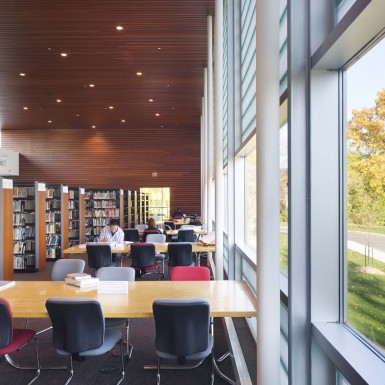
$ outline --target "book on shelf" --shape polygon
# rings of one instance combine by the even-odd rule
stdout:
[[[2,290],[6,289],[15,285],[15,281],[5,281],[1,280],[0,283],[0,290]]]
[[[65,278],[65,283],[71,285],[79,287],[86,287],[94,285],[98,283],[99,282],[99,278],[94,277],[90,277],[86,279],[77,279]]]

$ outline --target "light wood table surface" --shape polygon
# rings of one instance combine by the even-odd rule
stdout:
[[[100,301],[103,308],[105,317],[118,318],[146,318],[153,317],[152,306],[153,301],[160,298],[202,298],[208,300],[211,310],[211,317],[256,317],[257,313],[256,298],[245,281],[224,281],[150,281],[128,282],[129,287],[128,294],[98,294],[96,285],[91,288],[80,288],[55,281],[16,281],[15,286],[2,290],[0,295],[10,302],[13,316],[19,318],[47,318],[48,314],[45,307],[46,300],[53,297],[76,298],[94,298]]]
[[[215,252],[215,245],[209,245],[207,246],[199,242],[192,242],[192,251],[196,253],[209,252]],[[76,245],[71,247],[64,250],[64,254],[82,254],[86,253],[86,244]],[[112,246],[112,253],[130,253],[130,244],[124,245],[119,245],[119,243],[116,247]],[[168,248],[168,243],[155,243],[155,248],[157,253],[163,253],[167,252]]]

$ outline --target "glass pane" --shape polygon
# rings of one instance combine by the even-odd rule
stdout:
[[[335,14],[336,24],[338,23],[349,10],[355,2],[357,0],[335,0]]]
[[[256,250],[256,233],[257,229],[256,212],[256,148],[245,157],[245,166],[246,170],[245,175],[245,199],[246,205],[245,209],[246,231],[245,233],[246,237],[245,241],[252,249]]]
[[[142,188],[139,190],[143,193],[149,193],[149,217],[155,218],[156,222],[162,222],[170,217],[170,188],[166,187],[161,188]]]
[[[348,302],[348,322],[384,352],[385,350],[385,206],[385,73],[382,68],[385,57],[385,40],[383,40],[347,70],[347,187],[347,210],[348,232],[347,248]]]
[[[288,273],[288,139],[288,127],[286,123],[280,130],[280,220],[281,224],[280,251],[280,267],[282,272]]]
[[[336,376],[336,384],[339,385],[351,385],[341,373],[337,369]]]

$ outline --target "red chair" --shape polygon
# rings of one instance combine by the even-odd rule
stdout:
[[[12,313],[9,302],[5,298],[0,298],[0,355],[3,355],[7,361],[9,363],[16,368],[21,369],[35,369],[36,373],[34,378],[27,383],[29,385],[36,381],[40,374],[40,365],[37,340],[36,335],[36,331],[29,329],[13,329],[13,320]],[[8,355],[19,350],[35,337],[35,346],[37,367],[23,367],[15,363]]]
[[[171,272],[171,278],[170,276],[171,281],[205,281],[210,280],[211,276],[209,267],[199,266],[175,266]]]

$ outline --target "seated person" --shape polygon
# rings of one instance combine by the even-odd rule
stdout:
[[[123,230],[119,227],[119,220],[117,219],[111,219],[109,225],[104,227],[101,231],[100,233],[100,237],[99,238],[100,242],[110,242],[123,243],[124,239],[124,234]],[[119,262],[121,254],[119,253],[113,253],[112,256],[112,261],[116,263],[117,262]]]
[[[147,226],[146,230],[157,230],[160,234],[160,230],[156,227],[156,223],[154,218],[148,218],[148,223],[147,221],[148,228]]]
[[[176,208],[178,209],[174,212],[172,217],[175,218],[182,218],[184,213],[183,212],[180,208]]]

